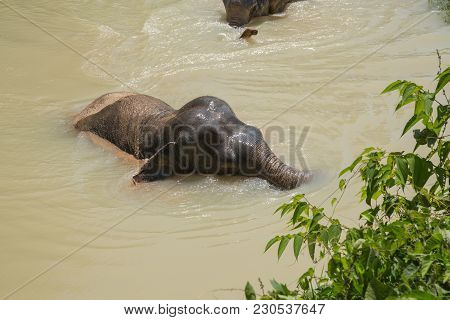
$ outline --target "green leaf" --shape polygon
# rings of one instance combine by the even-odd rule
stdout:
[[[431,115],[433,111],[432,107],[434,96],[430,95],[431,94],[426,94],[424,97],[424,111],[425,113],[428,117],[431,116]]]
[[[411,263],[403,270],[402,277],[407,280],[408,280],[416,274],[419,269],[419,266],[417,266]]]
[[[356,158],[350,166],[350,171],[354,171],[353,170],[356,166],[357,165],[361,162],[362,158],[362,156],[360,156]],[[373,148],[368,148],[364,150],[364,153],[368,153],[366,152],[373,150]]]
[[[366,291],[364,299],[367,300],[377,300],[377,298],[374,290],[371,285],[372,284],[369,284]]]
[[[408,163],[405,159],[400,157],[396,157],[395,159],[396,165],[396,169],[395,173],[397,177],[403,186],[406,184],[409,174]]]
[[[448,83],[450,80],[450,67],[449,67],[440,74],[438,75],[437,79],[439,79],[439,81],[435,91],[435,95],[436,94],[442,90]]]
[[[298,220],[298,219],[302,213],[303,212],[308,208],[308,204],[306,202],[302,202],[298,204],[291,219],[293,224],[295,224]]]
[[[377,189],[377,180],[375,177],[377,172],[376,171],[374,167],[369,167],[366,171],[366,179],[365,179],[367,184],[366,193],[366,203],[370,206],[371,204],[372,196],[376,193]]]
[[[443,240],[443,236],[439,233],[436,232],[432,234],[432,235],[426,242],[426,249],[430,251],[434,249],[437,249],[441,247]]]
[[[334,207],[336,205],[337,201],[336,197],[335,199],[334,197],[331,201],[331,206]]]
[[[439,167],[435,169],[436,177],[438,179],[436,179],[440,187],[443,188],[445,187],[445,183],[447,178],[445,169]]]
[[[372,223],[374,221],[375,217],[373,213],[373,210],[371,208],[366,210],[360,214],[360,218],[364,218],[366,220],[370,223]]]
[[[421,269],[421,274],[422,278],[425,278],[430,268],[434,261],[430,259],[423,262]]]
[[[427,145],[430,149],[436,142],[438,137],[434,131],[427,128],[426,128],[422,130],[417,129],[412,132],[414,132],[413,136],[417,143],[415,148],[414,151],[418,148],[416,147],[422,145]]]
[[[248,281],[245,287],[245,294],[246,300],[256,300],[256,294],[254,289],[250,283]]]
[[[303,236],[299,235],[295,235],[293,245],[294,255],[297,260],[298,258],[303,241]]]
[[[362,154],[366,154],[376,149],[373,147],[367,147],[369,148],[365,148],[362,153]],[[360,161],[359,159],[358,163]],[[356,161],[355,159],[355,161],[354,164]]]
[[[420,93],[419,92],[418,97],[415,106],[414,114],[419,117],[420,116],[424,116],[428,119],[432,113],[433,109],[432,110],[432,106],[434,99],[434,95],[429,93],[422,94]]]
[[[329,240],[332,244],[334,242],[338,242],[340,238],[342,230],[341,226],[338,224],[333,224],[328,228],[328,232]]]
[[[384,300],[389,296],[391,295],[393,291],[390,287],[385,284],[381,282],[376,278],[373,278],[369,284],[365,295],[365,299],[376,300]]]
[[[414,245],[414,247],[413,254],[420,255],[423,253],[423,246],[421,242],[419,241],[417,241]]]
[[[383,193],[383,191],[381,190],[379,190],[375,192],[372,197],[373,200],[377,200]]]
[[[351,165],[346,168],[339,173],[339,177],[340,177],[347,172],[352,171],[353,171],[357,164],[361,162],[362,158],[362,156],[360,156],[356,158]],[[374,149],[375,148],[368,148],[364,150],[363,154],[364,154]]]
[[[350,167],[348,167],[344,169],[339,173],[338,177],[340,177],[344,175],[346,173],[350,171]]]
[[[418,300],[436,300],[436,297],[432,294],[430,292],[426,292],[417,290],[409,293],[407,293],[398,297],[396,298],[399,299]]]
[[[343,190],[346,184],[345,180],[343,179],[342,178],[339,182],[339,189],[342,190]]]
[[[448,282],[450,279],[450,268],[447,268],[447,270],[445,270],[444,278],[444,282]]]
[[[317,236],[316,234],[314,238],[310,237],[308,240],[308,248],[311,259],[314,261],[315,259],[316,241]]]
[[[272,286],[274,290],[278,291],[276,292],[281,292],[283,289],[282,285],[275,280],[273,279],[271,280],[270,281]]]
[[[312,230],[316,230],[316,227],[321,219],[324,217],[323,210],[324,209],[316,209],[314,212],[312,219],[310,221],[309,228],[308,226],[308,231],[311,232]]]
[[[415,101],[417,99],[413,97],[409,97],[405,99],[400,101],[397,105],[395,111],[399,110],[401,108],[404,106],[405,106]]]
[[[389,85],[383,90],[381,94],[383,94],[397,90],[398,90],[407,82],[403,80],[397,80]]]
[[[282,217],[288,212],[292,210],[292,204],[286,204],[283,208],[281,212],[281,217]]]
[[[292,199],[292,201],[297,202],[298,202],[303,199],[304,199],[304,196],[306,195],[302,194],[299,194],[295,195]]]
[[[280,237],[279,236],[275,236],[277,237],[272,238],[267,244],[264,252],[268,251],[273,245],[274,244],[279,241],[280,241]]]
[[[286,206],[286,204],[282,204],[284,205],[279,206],[274,213],[275,214],[283,210]]]
[[[283,295],[287,296],[291,294],[290,290],[289,290],[285,284],[282,284],[276,281],[276,280],[272,280],[270,281],[273,288],[276,292],[279,295]]]
[[[424,111],[425,101],[423,98],[424,97],[418,97],[420,98],[416,101],[415,106],[414,114],[417,115],[419,115]]]
[[[442,145],[438,150],[438,154],[441,162],[443,162],[447,159],[448,159],[450,151],[450,141],[445,141]]]
[[[329,236],[328,229],[327,228],[323,229],[320,233],[319,238],[322,244],[325,244],[323,245],[328,246],[329,238]]]
[[[309,268],[304,274],[302,274],[298,281],[298,285],[304,290],[308,290],[310,285],[310,281],[311,279],[314,275],[314,270],[313,268]]]
[[[283,237],[280,242],[278,249],[278,259],[280,259],[288,244],[290,240],[291,239],[287,237]]]
[[[418,122],[422,119],[422,116],[419,116],[415,115],[411,118],[410,118],[405,126],[401,136],[402,136],[407,132]]]
[[[403,87],[400,91],[402,98],[401,100],[398,104],[396,108],[396,112],[398,110],[402,107],[409,104],[417,99],[414,95],[416,93],[422,88],[413,83],[409,83]]]
[[[437,108],[437,116],[435,121],[433,125],[436,135],[440,135],[440,132],[445,123],[447,123],[450,116],[450,108],[449,106],[439,105]]]
[[[433,166],[431,162],[421,158],[416,155],[414,155],[407,159],[409,161],[412,173],[414,188],[418,189],[422,188],[428,180],[432,174],[432,170]]]
[[[359,249],[365,244],[366,240],[364,239],[359,239],[355,241],[354,245],[354,249],[358,249],[357,250]]]

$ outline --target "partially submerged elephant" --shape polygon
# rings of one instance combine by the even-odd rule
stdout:
[[[225,6],[227,17],[227,21],[231,26],[238,27],[242,26],[250,22],[252,18],[260,16],[266,16],[266,15],[279,13],[285,10],[289,2],[299,1],[297,0],[223,0]]]
[[[217,98],[208,96],[195,99],[188,103],[179,110],[175,110],[161,100],[146,95],[123,92],[105,94],[98,98],[82,111],[75,121],[75,128],[84,131],[89,131],[109,141],[122,150],[138,159],[148,159],[133,180],[137,182],[153,181],[174,175],[202,174],[209,175],[232,175],[255,176],[266,180],[273,185],[282,189],[293,189],[309,179],[309,173],[297,170],[283,163],[270,149],[262,137],[261,131],[240,121],[227,103]]]

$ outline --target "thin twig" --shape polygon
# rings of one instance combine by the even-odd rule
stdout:
[[[436,49],[436,51],[438,58],[438,66],[439,70],[438,74],[439,76],[442,72],[442,58],[438,49]],[[447,95],[446,94],[445,89],[442,90],[442,91],[445,98],[446,98],[447,102],[447,104],[450,104],[450,101]]]
[[[258,278],[258,283],[259,281],[260,288],[262,292],[262,295],[265,295],[264,285],[261,279],[262,278]]]

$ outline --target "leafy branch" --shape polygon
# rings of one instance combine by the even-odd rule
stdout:
[[[307,298],[312,299],[366,299],[411,298],[419,299],[450,298],[450,249],[450,204],[449,181],[450,162],[449,158],[450,144],[446,130],[450,115],[449,100],[444,89],[450,81],[450,68],[441,70],[441,58],[438,51],[439,67],[435,89],[431,91],[410,81],[400,80],[391,83],[382,93],[398,92],[400,97],[394,111],[409,107],[413,111],[402,132],[402,136],[412,131],[416,143],[412,152],[390,152],[377,148],[368,148],[349,166],[340,172],[339,186],[334,193],[340,191],[340,195],[331,199],[331,214],[320,206],[315,206],[302,194],[294,196],[291,201],[280,206],[276,211],[282,217],[288,216],[289,233],[275,236],[267,243],[265,251],[276,245],[278,259],[284,254],[287,247],[291,241],[294,256],[297,260],[303,247],[307,248],[310,256],[315,264],[325,259],[327,263],[326,275],[316,276],[313,267],[300,276],[297,287],[291,290],[285,285],[272,281],[273,290],[263,294],[261,298],[266,299]],[[334,214],[351,181],[359,178],[363,183],[358,195],[368,208],[359,214],[360,226],[350,228],[334,218]],[[246,287],[246,293],[255,293],[249,282]],[[439,101],[443,97],[445,102]]]

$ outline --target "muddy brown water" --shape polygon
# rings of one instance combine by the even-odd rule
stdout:
[[[368,145],[402,150],[411,146],[411,139],[399,137],[407,112],[393,115],[394,96],[379,96],[379,92],[391,81],[405,77],[431,86],[436,64],[435,48],[440,48],[444,61],[450,61],[450,29],[437,13],[431,12],[426,1],[402,0],[310,0],[292,4],[285,14],[256,19],[249,25],[260,33],[248,41],[238,40],[241,32],[226,25],[221,1],[202,0],[120,1],[22,1],[0,0],[0,297],[15,299],[61,299],[242,298],[242,289],[248,279],[255,284],[259,276],[266,283],[273,278],[294,284],[296,276],[312,264],[305,253],[296,264],[289,253],[278,262],[273,251],[263,255],[265,242],[275,234],[286,231],[286,222],[271,214],[276,207],[297,192],[306,192],[312,201],[320,203],[335,189],[338,172]],[[259,127],[272,128],[269,142],[274,151],[297,167],[305,164],[317,173],[315,181],[294,191],[286,192],[275,190],[259,179],[203,177],[177,178],[137,187],[129,183],[137,165],[97,145],[71,127],[72,118],[94,98],[106,92],[130,90],[126,87],[160,98],[176,108],[201,95],[215,95],[227,101],[243,121]],[[359,203],[351,196],[345,198],[336,215],[348,224],[355,224]],[[292,144],[301,150],[301,157],[292,157]],[[304,142],[298,141],[304,128],[310,128]]]

